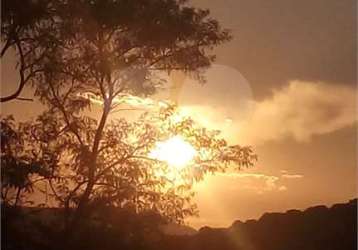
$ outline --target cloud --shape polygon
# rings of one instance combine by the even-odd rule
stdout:
[[[217,60],[228,62],[244,73],[245,77],[252,83],[255,95],[261,98],[269,94],[272,88],[285,85],[290,79],[331,82],[354,86],[356,81],[356,0],[339,1],[335,0],[303,0],[299,1],[291,0],[280,0],[270,1],[270,7],[265,6],[264,0],[249,0],[207,1],[195,0],[200,7],[206,7],[212,10],[212,14],[217,16],[224,27],[232,29],[234,40],[221,48]]]
[[[289,138],[293,139],[299,142],[306,142],[312,139],[313,136],[318,135],[328,134],[340,129],[353,125],[357,121],[356,104],[356,97],[357,91],[352,87],[342,85],[319,82],[291,81],[285,87],[275,90],[272,95],[262,100],[258,101],[251,99],[246,99],[246,104],[238,105],[218,105],[212,106],[209,99],[208,104],[191,105],[183,106],[182,107],[186,115],[190,115],[208,128],[221,130],[224,137],[231,143],[235,143],[257,145],[263,144],[269,141],[277,141]]]
[[[284,140],[289,138],[301,142],[308,142],[313,136],[327,134],[354,124],[357,120],[356,105],[356,97],[357,91],[353,86],[335,83],[294,80],[288,82],[283,86],[275,90],[268,96],[260,100],[253,99],[250,83],[236,70],[217,65],[207,72],[208,83],[203,87],[188,79],[183,86],[180,97],[180,107],[184,114],[192,117],[208,128],[221,130],[224,137],[231,143],[258,145],[270,141]]]
[[[233,190],[243,190],[252,191],[258,194],[262,194],[266,192],[273,191],[281,191],[280,188],[281,186],[278,185],[279,177],[271,175],[267,175],[259,173],[219,173],[216,177],[223,178],[225,182],[229,184]]]
[[[204,126],[210,129],[217,129],[222,131],[222,135],[231,143],[237,143],[257,145],[262,144],[268,141],[275,141],[290,138],[300,142],[306,142],[316,135],[327,134],[354,124],[357,120],[356,107],[356,89],[348,86],[330,84],[321,82],[292,81],[282,88],[275,90],[272,95],[262,100],[257,101],[252,99],[246,85],[241,81],[241,87],[246,95],[243,94],[235,99],[235,94],[231,94],[231,96],[219,95],[208,103],[207,96],[212,96],[212,92],[219,92],[215,88],[208,86],[207,94],[198,96],[187,96],[187,103],[184,102],[180,107],[183,114],[192,117]],[[229,93],[235,93],[233,85]],[[198,90],[193,92],[202,94],[203,90]],[[241,98],[241,103],[236,100]]]
[[[298,174],[283,174],[282,173],[281,178],[291,179],[295,179],[302,178],[305,176]]]
[[[288,139],[293,139],[299,142],[306,142],[311,140],[313,136],[327,134],[352,125],[357,121],[356,104],[356,98],[357,90],[350,86],[320,82],[297,81],[289,81],[284,87],[274,90],[271,95],[261,100],[254,100],[251,95],[249,83],[244,80],[240,74],[229,68],[216,65],[208,74],[208,82],[204,88],[188,79],[183,88],[181,94],[182,101],[179,107],[183,115],[192,117],[203,126],[209,129],[220,130],[223,137],[231,143],[258,145],[271,141],[278,141]],[[225,86],[225,91],[217,90],[218,85]],[[145,101],[146,105],[157,102],[149,99]],[[232,80],[240,77],[238,81]]]
[[[356,112],[356,89],[345,86],[332,85],[318,82],[291,81],[287,86],[274,92],[272,96],[261,101],[252,101],[252,116],[241,124],[239,135],[241,140],[254,144],[261,144],[267,141],[278,140],[288,138],[292,138],[301,142],[308,141],[315,135],[327,134],[353,124],[357,121]]]
[[[283,173],[279,176],[260,173],[254,173],[232,172],[228,172],[226,173],[219,173],[211,175],[206,176],[205,181],[197,185],[197,191],[201,189],[201,188],[205,190],[209,187],[219,187],[224,187],[233,192],[238,192],[242,193],[245,192],[257,194],[261,195],[262,194],[270,192],[278,192],[287,191],[288,187],[282,183],[280,183],[286,179],[297,179],[305,177],[299,174],[288,174],[288,172]]]
[[[285,186],[281,186],[277,189],[280,191],[286,191],[287,189],[287,187]]]

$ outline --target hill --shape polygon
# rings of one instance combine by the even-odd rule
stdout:
[[[357,198],[344,204],[336,204],[329,208],[325,206],[319,206],[311,207],[303,211],[295,210],[290,210],[285,213],[265,213],[259,220],[249,220],[245,222],[236,221],[228,228],[216,228],[204,227],[200,229],[198,233],[192,236],[172,236],[167,238],[160,249],[166,249],[209,250],[353,250],[357,249]]]

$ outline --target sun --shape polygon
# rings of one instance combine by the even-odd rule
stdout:
[[[193,159],[196,154],[196,150],[192,146],[191,144],[186,141],[180,136],[177,135],[164,141],[156,143],[156,147],[150,154],[151,157],[158,160],[167,162],[170,166],[178,170],[182,169]]]

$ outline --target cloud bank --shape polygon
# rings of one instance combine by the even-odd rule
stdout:
[[[269,141],[277,141],[287,139],[293,139],[299,142],[306,142],[312,139],[313,136],[318,135],[328,134],[343,128],[354,125],[357,120],[356,105],[356,96],[357,92],[355,88],[336,84],[331,84],[320,82],[291,81],[287,85],[280,89],[275,90],[271,95],[262,100],[257,101],[249,98],[246,99],[245,108],[238,107],[236,102],[229,103],[226,98],[221,105],[211,105],[211,101],[204,104],[197,100],[199,104],[183,105],[182,108],[185,114],[191,116],[208,128],[221,130],[224,137],[232,143],[259,145]]]
[[[256,101],[252,103],[252,115],[241,127],[240,135],[252,143],[256,144],[271,140],[283,139],[289,137],[293,138],[298,141],[308,141],[315,135],[327,134],[345,127],[353,125],[357,119],[356,108],[356,89],[345,86],[332,85],[318,82],[291,81],[287,86],[279,90],[275,91],[271,97],[260,101]]]

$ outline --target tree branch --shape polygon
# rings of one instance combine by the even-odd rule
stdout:
[[[17,98],[20,94],[29,78],[25,78],[24,74],[25,68],[25,60],[22,48],[21,49],[21,45],[17,37],[16,38],[15,43],[17,48],[18,48],[20,59],[20,67],[19,71],[20,79],[19,85],[16,91],[12,94],[8,96],[0,98],[0,102],[6,102]]]

